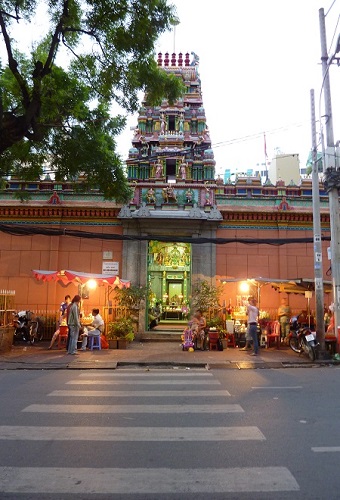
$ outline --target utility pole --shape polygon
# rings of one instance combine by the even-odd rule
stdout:
[[[331,357],[325,348],[325,336],[324,313],[324,296],[323,277],[322,254],[321,229],[320,212],[320,204],[319,181],[318,169],[317,146],[315,119],[315,107],[314,90],[310,90],[311,110],[311,121],[312,143],[312,158],[313,162],[312,177],[313,221],[314,259],[315,294],[316,308],[316,339],[320,346],[320,348],[317,352],[318,359],[327,359]]]
[[[334,307],[334,317],[335,333],[337,340],[337,352],[339,349],[339,343],[338,328],[340,325],[340,229],[339,206],[340,170],[337,169],[334,141],[333,122],[331,99],[329,73],[329,69],[335,55],[330,59],[328,59],[324,10],[322,7],[319,11],[319,16],[321,47],[321,54],[323,82],[326,122],[326,143],[324,167],[324,184],[329,196],[330,225],[331,235],[331,263]]]

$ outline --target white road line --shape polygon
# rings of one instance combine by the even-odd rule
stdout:
[[[152,370],[148,371],[145,370],[141,371],[134,370],[132,371],[125,371],[119,372],[114,371],[112,372],[107,371],[99,372],[94,372],[90,371],[85,373],[80,373],[79,377],[89,378],[98,377],[112,377],[117,378],[134,377],[138,378],[145,377],[169,377],[167,378],[180,377],[186,378],[195,377],[213,377],[212,373],[205,371],[195,371],[195,369],[190,370],[186,371],[178,371],[170,370],[158,372],[156,368]]]
[[[87,405],[80,405],[36,404],[32,404],[23,409],[22,412],[51,413],[55,413],[96,414],[101,413],[112,414],[129,413],[162,414],[172,414],[195,413],[199,414],[230,413],[241,413],[245,412],[239,404],[211,405],[189,405],[185,404],[181,405]]]
[[[299,491],[299,485],[289,470],[284,467],[265,467],[220,469],[212,468],[203,469],[137,468],[110,468],[82,468],[0,467],[0,491],[6,493],[45,494],[61,494],[84,495],[93,493],[110,495],[119,494],[123,496],[129,494],[172,494],[205,493],[209,494],[216,493],[267,492]]]
[[[314,452],[340,452],[340,448],[339,446],[335,446],[333,447],[313,447],[310,449]]]
[[[242,427],[136,427],[101,427],[97,426],[93,427],[66,427],[16,426],[0,426],[0,440],[56,441],[147,441],[158,442],[169,441],[174,442],[197,441],[238,441],[251,440],[264,441],[266,438],[258,428],[254,426]]]
[[[71,380],[65,383],[68,385],[132,385],[184,385],[188,386],[199,385],[222,385],[218,380],[196,380],[194,379],[189,381],[187,380],[146,380],[148,381],[140,380],[130,380],[126,381],[118,380]]]
[[[176,397],[181,396],[186,397],[190,396],[191,397],[197,396],[202,397],[229,397],[230,393],[225,390],[206,390],[202,391],[196,390],[187,390],[189,391],[183,390],[151,391],[145,391],[107,390],[55,390],[48,394],[48,396],[55,396],[88,397],[127,397],[131,396],[136,397]]]
[[[274,390],[295,390],[304,388],[301,386],[253,386],[252,389],[255,390],[261,390],[265,389]]]

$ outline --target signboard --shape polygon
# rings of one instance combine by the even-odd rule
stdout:
[[[102,262],[102,274],[113,275],[118,275],[119,273],[119,264],[118,262],[108,261],[104,261],[106,262]]]
[[[112,259],[113,257],[113,252],[111,251],[104,251],[103,254],[103,259]]]

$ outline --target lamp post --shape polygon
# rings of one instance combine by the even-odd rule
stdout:
[[[335,56],[340,50],[339,38],[334,55],[328,59],[326,36],[324,8],[319,9],[319,10],[319,16],[321,47],[321,54],[323,82],[326,122],[326,145],[324,167],[324,184],[329,196],[330,226],[331,234],[331,261],[333,292],[334,308],[334,318],[335,332],[337,339],[337,343],[339,342],[338,333],[338,325],[340,325],[340,224],[339,203],[340,171],[337,166],[334,142],[333,121],[330,87],[329,72],[330,66],[335,59]]]

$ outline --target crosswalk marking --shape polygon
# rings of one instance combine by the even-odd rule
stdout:
[[[252,389],[255,390],[264,390],[268,389],[269,390],[292,390],[301,389],[304,387],[300,386],[253,386]]]
[[[227,443],[238,442],[237,447],[251,445],[263,448],[266,437],[257,426],[219,426],[209,425],[197,427],[190,425],[192,415],[213,415],[244,414],[241,404],[224,404],[231,395],[213,375],[206,371],[182,370],[147,371],[125,370],[121,372],[84,372],[73,376],[72,380],[65,381],[64,389],[51,391],[47,396],[51,404],[30,404],[21,410],[26,413],[46,415],[39,417],[44,423],[48,423],[52,414],[62,415],[53,421],[59,426],[41,425],[0,425],[0,442],[2,447],[13,446],[15,441],[21,442],[29,450],[40,442],[55,444],[57,450],[61,447],[57,443],[87,443],[95,450],[107,442],[115,450],[115,443],[129,443],[124,446],[133,451],[141,443],[167,443],[171,446],[179,446],[183,443],[190,447],[195,443],[216,443],[201,446],[216,446],[218,442],[230,448]],[[189,494],[224,494],[261,493],[290,492],[299,491],[299,486],[289,469],[283,466],[273,467],[206,468],[205,463],[199,468],[165,468],[101,468],[102,463],[98,463],[98,468],[42,467],[0,467],[0,498],[5,494],[19,494],[48,496],[52,494],[59,498],[66,496],[107,495],[126,495],[143,494],[147,497],[176,494],[184,498]],[[154,426],[126,426],[114,426],[115,421],[123,425],[125,419],[140,421],[134,414],[167,415],[162,427]],[[94,417],[88,417],[87,426],[65,426],[65,419],[75,424],[74,418],[70,420],[67,415],[125,415],[112,422],[112,418],[107,417],[99,421],[102,425],[89,425]],[[311,449],[315,451],[336,451],[334,447]],[[56,463],[50,461],[49,465],[65,464],[61,454]],[[283,387],[267,387],[257,386],[252,389],[283,389]],[[104,401],[112,404],[76,404],[85,402],[100,403]],[[175,415],[184,415],[188,423],[183,422]],[[121,398],[117,400],[98,400],[98,398]],[[132,404],[114,404],[131,402],[123,398],[131,398]],[[190,404],[195,398],[201,404]],[[66,401],[74,404],[52,404]],[[169,398],[165,405],[160,398]],[[210,400],[222,404],[208,404]],[[163,465],[161,460],[156,464]]]
[[[338,446],[334,446],[332,447],[313,447],[310,449],[314,452],[340,452],[340,447]]]
[[[191,390],[186,391],[182,389],[183,390],[151,391],[141,391],[111,390],[55,390],[48,394],[48,396],[61,396],[84,397],[130,397],[128,396],[137,397],[181,397],[179,396],[188,397],[198,397],[230,397],[230,393],[225,390],[211,390],[207,391]]]
[[[50,426],[46,427],[22,426],[0,426],[0,440],[60,441],[130,441],[154,441],[161,442],[168,441],[172,442],[201,441],[232,441],[251,440],[264,441],[265,437],[259,429],[255,426],[241,427],[141,427],[86,427],[82,426],[72,427],[54,427]]]
[[[24,412],[51,413],[76,413],[89,414],[106,413],[110,414],[127,413],[176,414],[191,413],[203,414],[224,413],[240,413],[245,411],[237,404],[203,405],[205,404],[195,405],[186,404],[180,405],[93,405],[41,404],[32,404],[21,410]]]
[[[105,377],[110,378],[110,377],[119,378],[138,377],[138,379],[142,377],[153,377],[184,378],[197,377],[208,378],[212,378],[213,374],[207,371],[198,371],[194,369],[186,371],[171,370],[163,371],[159,371],[156,369],[145,371],[147,370],[140,371],[134,370],[130,371],[124,370],[120,372],[115,371],[111,372],[106,371],[98,372],[86,371],[86,373],[80,373],[79,376],[81,378]]]
[[[148,381],[140,380],[127,381],[117,380],[71,380],[65,383],[68,385],[131,385],[185,385],[189,386],[198,385],[221,385],[218,380],[167,380],[146,380]]]
[[[0,491],[6,493],[45,494],[61,494],[84,495],[93,493],[100,494],[118,494],[122,495],[131,494],[171,494],[206,493],[281,492],[288,492],[299,491],[299,486],[295,479],[286,467],[220,468],[192,469],[152,468],[63,468],[47,467],[43,468],[23,467],[0,467]]]

